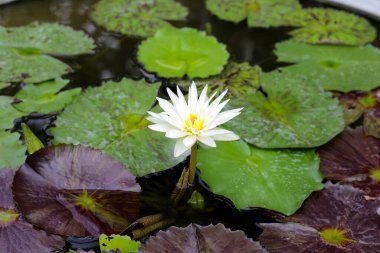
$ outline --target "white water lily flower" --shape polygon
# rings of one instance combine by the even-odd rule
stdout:
[[[165,137],[178,139],[175,146],[174,153],[175,158],[179,156],[188,150],[198,141],[199,141],[211,147],[216,147],[215,141],[227,141],[238,140],[239,136],[230,131],[217,127],[225,123],[240,114],[241,108],[220,112],[229,100],[221,101],[228,91],[225,91],[221,94],[213,101],[211,101],[217,93],[214,93],[209,99],[207,96],[207,84],[198,98],[196,85],[193,81],[189,90],[188,103],[177,85],[177,96],[169,88],[167,91],[171,99],[172,103],[164,99],[157,97],[160,107],[164,110],[161,113],[147,112],[151,115],[146,118],[154,124],[147,126],[153,130],[166,133]]]

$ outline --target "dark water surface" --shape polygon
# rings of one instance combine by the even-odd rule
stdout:
[[[98,1],[92,0],[26,0],[0,7],[0,25],[7,27],[26,25],[33,22],[57,22],[71,26],[76,29],[82,29],[94,39],[97,46],[94,54],[60,59],[69,64],[76,71],[64,77],[72,80],[66,88],[98,86],[105,80],[119,80],[124,77],[136,79],[143,78],[144,74],[135,59],[137,47],[141,40],[109,32],[93,23],[90,17],[92,5]],[[269,222],[273,221],[265,210],[259,209],[237,211],[228,200],[212,195],[202,183],[195,187],[205,196],[207,212],[194,211],[184,206],[174,211],[167,208],[169,205],[168,198],[182,169],[183,163],[175,168],[155,175],[150,175],[138,180],[143,189],[143,200],[142,215],[152,214],[162,211],[177,218],[176,225],[184,226],[192,222],[205,225],[212,223],[223,222],[227,227],[244,230],[249,237],[256,239],[260,231],[256,226],[255,222]],[[183,4],[189,8],[189,15],[186,22],[174,22],[173,24],[180,27],[186,26],[204,30],[210,26],[212,33],[220,42],[225,43],[231,56],[230,60],[240,62],[248,62],[253,65],[258,64],[267,72],[279,66],[275,61],[273,51],[275,43],[288,38],[287,32],[291,28],[273,28],[269,29],[253,28],[248,28],[245,21],[238,24],[223,21],[210,14],[205,8],[204,1],[192,0],[180,0]],[[34,114],[19,120],[16,125],[15,130],[19,130],[19,125],[21,121],[27,122],[32,129],[45,143],[49,143],[50,138],[47,130],[57,115],[53,113],[49,115],[42,115]],[[14,95],[22,85],[13,85],[9,88],[0,90],[0,95]],[[309,0],[303,3],[309,5],[321,6]],[[379,23],[372,22],[379,30]],[[379,38],[374,44],[380,46]]]

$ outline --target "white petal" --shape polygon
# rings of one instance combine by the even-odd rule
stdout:
[[[205,136],[211,136],[211,137],[215,135],[220,135],[232,133],[231,131],[225,129],[217,128],[213,128],[213,129],[206,131],[202,134]]]
[[[223,98],[226,94],[228,90],[226,90],[222,93],[211,103],[210,108],[211,110],[218,105]]]
[[[201,112],[205,107],[208,104],[206,104],[208,99],[207,96],[208,85],[205,85],[205,86],[202,91],[199,97],[197,104],[197,110],[196,108],[197,113]]]
[[[238,109],[231,110],[223,112],[217,115],[215,119],[207,125],[204,130],[208,130],[225,123],[235,117],[239,115],[242,108],[238,108]]]
[[[158,101],[161,108],[171,117],[180,121],[181,119],[176,110],[174,106],[169,101],[162,99],[158,97],[157,96],[157,101]]]
[[[165,132],[169,131],[173,129],[173,127],[169,125],[159,124],[155,124],[151,125],[148,125],[148,129],[149,128],[153,130],[161,132]]]
[[[216,147],[216,144],[213,138],[206,136],[201,136],[197,138],[199,139],[198,140],[208,146],[212,147]]]
[[[177,87],[177,94],[179,99],[179,103],[181,111],[181,115],[182,113],[187,114],[188,112],[188,106],[185,99],[183,94],[180,89],[178,85]]]
[[[193,81],[190,87],[188,97],[188,105],[189,109],[191,112],[195,112],[198,98],[197,95],[197,89],[194,81]]]
[[[186,152],[189,148],[184,145],[183,143],[183,139],[178,139],[176,142],[174,150],[174,157],[177,157],[181,155]]]
[[[196,136],[192,135],[191,135],[189,136],[188,136],[183,139],[183,143],[186,147],[191,148],[189,147],[193,146],[197,139]]]
[[[167,132],[165,136],[169,138],[181,138],[188,135],[188,133],[184,131],[172,130],[171,130]]]
[[[232,132],[228,134],[215,135],[211,137],[213,138],[213,139],[217,141],[232,141],[239,140],[240,138],[240,137]]]

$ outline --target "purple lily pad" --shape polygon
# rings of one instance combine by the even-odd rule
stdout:
[[[315,193],[306,201],[302,207],[295,215],[288,217],[279,217],[284,223],[259,224],[264,230],[259,239],[263,246],[273,253],[279,252],[284,253],[302,252],[315,253],[325,252],[334,253],[352,252],[359,253],[380,253],[380,199],[366,200],[363,195],[363,192],[348,185],[332,184],[328,182],[324,190]]]
[[[340,102],[344,109],[344,116],[346,125],[353,123],[363,116],[363,125],[364,131],[366,135],[373,136],[380,139],[380,89],[369,92],[337,94]]]
[[[318,149],[318,152],[321,160],[320,169],[322,173],[327,179],[338,180],[344,180],[350,177],[355,177],[347,181],[362,189],[369,195],[376,196],[380,190],[380,139],[364,135],[362,127],[359,127],[355,129],[348,128],[330,142]],[[371,186],[365,186],[367,181]],[[368,180],[363,180],[363,176],[365,176]]]
[[[11,188],[14,176],[16,171],[14,170],[1,169],[0,172],[0,245],[0,251],[5,253],[25,253],[36,252],[47,253],[53,250],[64,246],[64,241],[61,237],[53,235],[48,235],[45,231],[35,229],[32,225],[25,221],[24,219],[18,211],[15,205],[12,194]]]
[[[26,162],[16,174],[13,187],[13,194],[20,210],[29,222],[51,233],[63,235],[85,236],[89,235],[97,236],[101,233],[109,234],[114,233],[119,233],[127,228],[131,222],[138,218],[140,203],[140,187],[136,182],[135,177],[120,163],[113,161],[111,157],[97,150],[82,146],[66,145],[60,145],[44,148],[29,156]]]
[[[150,237],[146,244],[141,247],[140,253],[164,252],[169,253],[187,253],[210,252],[248,253],[266,253],[267,251],[262,248],[260,244],[249,239],[246,236],[243,231],[232,231],[226,228],[221,224],[205,226],[200,226],[195,224],[191,224],[185,228],[171,227],[166,231],[160,231],[155,237]]]

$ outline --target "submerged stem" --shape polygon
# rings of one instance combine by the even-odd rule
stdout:
[[[196,169],[197,145],[196,143],[192,146],[191,151],[190,161],[189,172],[189,183],[191,186],[194,182]]]

